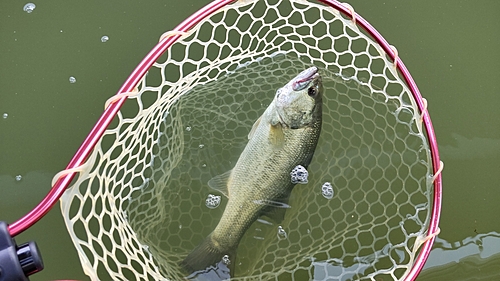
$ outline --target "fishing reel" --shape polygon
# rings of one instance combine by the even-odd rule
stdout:
[[[0,221],[0,281],[25,281],[30,279],[27,277],[43,269],[43,262],[36,243],[32,241],[26,243],[18,246],[10,234],[6,223]]]

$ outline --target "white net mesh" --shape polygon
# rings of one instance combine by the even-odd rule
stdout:
[[[419,112],[409,91],[377,44],[331,8],[300,1],[270,1],[241,1],[226,7],[201,22],[188,34],[174,44],[150,70],[139,86],[139,95],[128,100],[89,158],[87,168],[61,198],[62,212],[86,273],[94,280],[179,280],[186,275],[179,266],[180,261],[211,232],[218,223],[227,201],[224,197],[217,208],[207,208],[206,200],[210,194],[219,195],[206,185],[209,179],[232,168],[246,144],[249,129],[271,101],[276,91],[303,69],[314,65],[319,66],[325,88],[322,133],[312,162],[309,167],[309,184],[294,187],[285,218],[280,224],[257,220],[245,234],[238,248],[234,279],[295,280],[393,280],[402,279],[412,266],[429,222],[432,182],[432,165],[426,137],[421,128]],[[322,189],[324,182],[330,182],[333,189]]]

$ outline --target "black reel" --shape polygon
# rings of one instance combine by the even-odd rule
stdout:
[[[30,279],[27,277],[43,269],[43,263],[41,255],[35,242],[31,241],[18,246],[10,234],[6,223],[0,221],[0,281],[25,281]]]

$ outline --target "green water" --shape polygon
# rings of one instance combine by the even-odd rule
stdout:
[[[121,3],[62,1],[40,2],[30,15],[23,11],[24,2],[1,1],[0,6],[0,116],[7,112],[7,118],[0,120],[0,220],[12,222],[33,208],[48,191],[52,175],[64,168],[103,110],[105,100],[115,93],[132,70],[157,41],[160,36],[209,1],[132,1]],[[372,2],[359,0],[348,2],[394,45],[429,103],[429,108],[445,165],[443,176],[444,189],[441,233],[424,271],[418,280],[497,280],[500,275],[500,268],[491,266],[500,260],[500,224],[498,220],[500,191],[496,185],[499,181],[500,129],[495,121],[500,119],[500,102],[498,80],[500,61],[500,39],[497,35],[500,23],[497,16],[500,6],[498,1],[425,1],[402,3],[396,0]],[[36,240],[43,254],[46,270],[33,276],[30,280],[71,279],[88,280],[81,269],[76,252],[67,234],[59,209],[55,208],[40,222],[16,238],[20,242]],[[101,36],[109,36],[109,41],[101,43]],[[76,77],[76,83],[69,83],[69,77]],[[14,179],[17,175],[23,176],[19,182]]]

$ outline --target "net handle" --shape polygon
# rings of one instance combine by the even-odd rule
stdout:
[[[395,66],[400,72],[413,95],[422,114],[426,107],[417,86],[403,62],[382,35],[361,16],[355,13],[353,9],[335,0],[318,0],[321,2],[339,11],[344,15],[353,19],[353,23],[364,29],[384,50],[394,62]],[[12,237],[17,235],[33,225],[39,220],[54,206],[75,176],[77,172],[73,172],[60,177],[44,199],[31,211],[20,219],[9,225],[9,231]],[[73,169],[83,165],[100,138],[127,98],[124,96],[110,105],[104,112],[78,150],[65,169]],[[434,186],[434,198],[431,219],[429,225],[428,234],[431,235],[438,232],[438,227],[440,215],[442,196],[442,178],[439,169],[441,165],[436,138],[430,117],[428,113],[423,115],[423,123],[427,133],[433,161],[433,170],[435,175]],[[133,90],[151,66],[181,35],[177,34],[164,38],[150,51],[134,70],[121,87],[117,94],[127,93]],[[204,7],[179,24],[173,31],[186,32],[196,24],[211,14],[235,0],[215,0]],[[413,266],[405,280],[414,280],[418,275],[427,259],[436,236],[432,236],[424,244]]]
[[[181,37],[182,32],[186,32],[199,22],[224,6],[235,0],[217,0],[210,3],[190,16],[176,27],[173,31],[180,32],[171,36],[165,37],[147,54],[130,75],[119,90],[116,95],[132,92],[149,69],[158,58],[176,41]],[[27,214],[18,220],[8,225],[9,234],[13,237],[24,231],[33,225],[49,212],[51,208],[55,205],[76,175],[76,171],[60,176],[43,200]],[[127,98],[125,94],[119,99],[113,101],[105,110],[69,163],[66,167],[66,170],[74,169],[83,165],[88,157]]]
[[[421,113],[422,119],[428,138],[433,164],[433,170],[434,176],[433,180],[434,188],[434,197],[431,217],[427,234],[429,238],[423,245],[421,250],[415,261],[414,265],[405,277],[405,280],[415,280],[422,269],[429,255],[436,236],[434,234],[439,232],[439,223],[442,200],[442,181],[441,172],[443,164],[440,160],[439,155],[437,141],[430,117],[427,111],[427,104],[422,97],[418,88],[415,82],[404,64],[397,54],[394,47],[390,45],[380,33],[360,15],[356,14],[350,5],[346,5],[334,0],[318,0],[321,2],[332,7],[353,20],[353,24],[359,26],[369,34],[383,49],[393,61],[395,66],[400,72],[403,77],[416,101]]]

